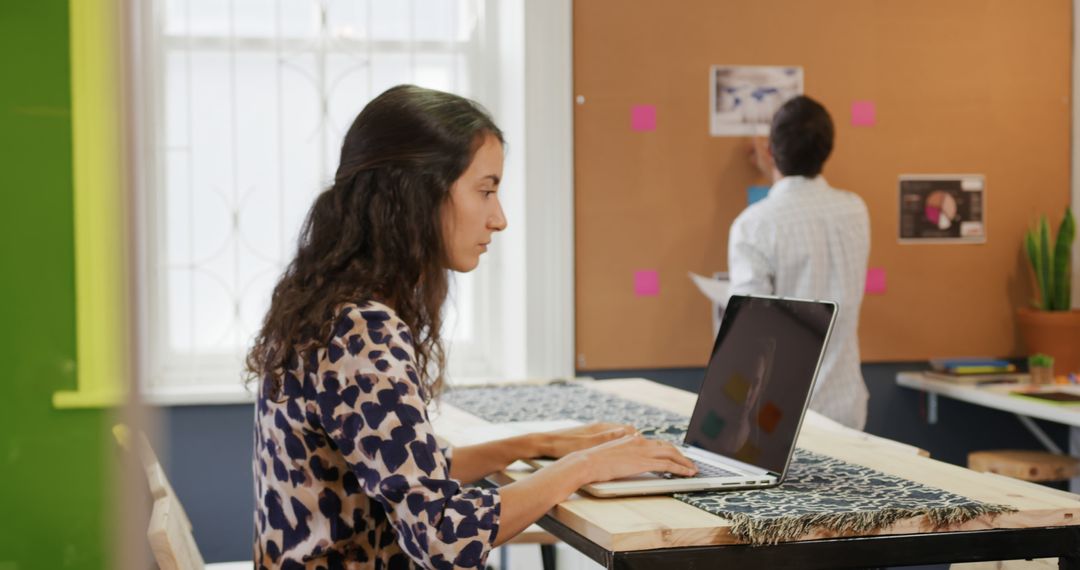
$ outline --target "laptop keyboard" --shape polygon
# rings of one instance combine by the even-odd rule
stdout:
[[[717,477],[740,476],[740,474],[718,466],[698,461],[691,458],[698,470],[697,474],[691,477],[685,477],[665,472],[664,477],[669,478],[706,478]]]
[[[739,476],[739,473],[714,465],[694,460],[695,465],[698,469],[698,473],[694,476],[695,478],[712,477]]]

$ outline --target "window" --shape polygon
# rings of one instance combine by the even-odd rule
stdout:
[[[242,382],[243,358],[269,304],[269,293],[293,253],[300,225],[315,195],[332,181],[342,138],[362,105],[391,85],[410,83],[453,92],[484,102],[502,124],[502,115],[521,115],[502,93],[499,59],[507,52],[493,53],[489,46],[506,46],[507,37],[498,38],[497,0],[159,0],[139,18],[141,54],[136,74],[139,109],[136,121],[140,140],[139,243],[142,385],[152,401],[234,401],[245,398]],[[522,254],[524,240],[511,237],[489,254],[477,272],[455,276],[445,336],[450,351],[450,377],[509,377],[526,373],[507,364],[525,338],[522,332],[507,331],[507,315],[521,310],[524,286],[521,264],[502,261]],[[524,193],[505,192],[507,214],[524,211]],[[512,163],[525,158],[511,149],[506,170],[524,170]]]

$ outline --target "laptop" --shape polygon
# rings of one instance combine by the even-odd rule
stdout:
[[[724,313],[696,403],[680,452],[697,464],[699,471],[695,477],[685,477],[652,473],[624,479],[587,485],[582,490],[597,497],[659,494],[708,490],[764,488],[778,485],[784,480],[837,311],[837,303],[777,297],[733,295]]]

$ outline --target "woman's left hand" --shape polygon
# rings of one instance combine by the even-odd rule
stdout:
[[[538,450],[541,456],[546,457],[559,458],[579,450],[588,448],[637,433],[636,427],[630,425],[611,423],[595,423],[582,426],[549,432],[532,434],[539,440]]]

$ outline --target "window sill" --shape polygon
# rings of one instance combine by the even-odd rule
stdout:
[[[145,388],[140,399],[142,404],[161,407],[207,405],[225,405],[254,404],[256,394],[242,385],[226,386],[158,387]],[[447,384],[448,388],[494,385],[548,383],[551,379],[499,379],[483,377],[459,378]],[[58,393],[54,398],[55,403],[62,393]],[[113,405],[119,403],[123,400],[118,397]],[[588,377],[574,380],[588,380]],[[81,407],[95,407],[89,404]],[[80,406],[69,405],[68,407],[80,407]]]
[[[145,405],[162,407],[177,406],[206,405],[226,405],[251,404],[255,402],[255,393],[240,385],[222,387],[218,386],[172,387],[157,387],[145,388],[140,398],[141,402]]]
[[[57,409],[98,409],[119,407],[124,403],[125,397],[122,392],[106,390],[92,390],[90,391],[59,391],[53,393],[53,407]]]

